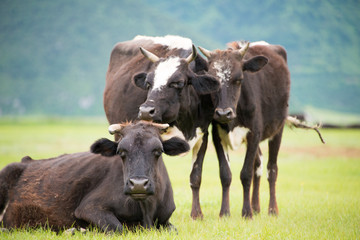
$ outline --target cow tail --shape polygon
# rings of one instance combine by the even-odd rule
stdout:
[[[286,120],[286,124],[291,128],[296,127],[294,128],[312,129],[316,131],[322,143],[325,144],[325,142],[319,130],[319,128],[322,126],[318,124],[311,126],[305,122],[303,122],[294,117],[290,116],[288,116]]]
[[[24,170],[25,169],[27,164],[25,163],[14,163],[7,165],[5,168],[0,171],[0,215],[2,214],[7,204],[8,200],[9,192],[17,183]]]

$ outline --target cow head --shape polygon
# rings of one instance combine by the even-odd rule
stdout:
[[[207,74],[199,75],[195,73],[190,69],[189,65],[197,56],[196,48],[193,45],[192,52],[187,58],[181,58],[176,56],[172,56],[167,58],[159,58],[154,54],[142,48],[139,48],[144,56],[154,63],[154,71],[138,73],[133,76],[133,80],[136,86],[148,91],[147,100],[139,107],[139,118],[143,120],[149,120],[162,123],[173,123],[178,117],[179,112],[182,109],[187,109],[191,103],[189,95],[194,91],[199,95],[209,94],[219,89],[219,83],[215,78]]]
[[[208,58],[209,64],[209,73],[214,76],[220,81],[221,87],[219,91],[212,95],[214,103],[216,107],[214,115],[215,120],[222,123],[227,123],[236,117],[236,110],[237,104],[240,98],[241,86],[244,79],[244,72],[256,72],[266,65],[269,60],[263,56],[256,56],[247,60],[243,59],[249,47],[249,42],[247,42],[245,46],[239,49],[216,50],[212,52],[200,47],[199,48],[202,53]]]
[[[149,196],[155,194],[157,189],[157,184],[161,183],[162,176],[161,171],[164,166],[162,159],[162,153],[170,155],[176,155],[189,151],[189,145],[182,139],[175,137],[165,141],[162,141],[160,134],[168,128],[169,124],[158,124],[141,121],[135,124],[114,124],[109,127],[109,132],[113,134],[119,134],[120,138],[118,142],[114,142],[105,138],[97,140],[91,147],[91,152],[95,153],[99,153],[104,156],[110,156],[119,155],[123,162],[124,184],[124,193],[131,196],[134,200],[141,200],[145,199]]]

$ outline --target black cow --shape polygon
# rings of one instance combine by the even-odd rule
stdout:
[[[278,173],[277,158],[280,146],[284,124],[288,115],[288,104],[290,89],[290,75],[287,64],[286,52],[283,47],[262,42],[242,45],[238,42],[232,42],[227,50],[210,51],[200,48],[209,61],[209,73],[218,79],[221,83],[221,90],[212,96],[216,107],[213,125],[212,135],[219,161],[221,182],[223,187],[223,197],[220,215],[229,215],[229,187],[232,179],[232,175],[229,166],[228,148],[235,149],[243,142],[247,143],[246,156],[240,176],[243,187],[243,204],[242,215],[249,218],[253,216],[253,211],[260,212],[259,197],[259,186],[262,173],[262,155],[259,146],[260,141],[269,139],[269,158],[267,166],[270,193],[269,214],[278,215],[278,210],[275,192],[275,185]],[[252,201],[250,201],[250,189],[253,178],[253,190]]]
[[[0,213],[2,213],[7,205],[2,223],[4,227],[9,228],[44,226],[48,226],[57,231],[65,228],[94,226],[104,231],[123,231],[123,225],[132,226],[140,225],[146,228],[163,226],[170,227],[169,219],[175,209],[172,189],[168,174],[161,156],[163,152],[170,155],[176,155],[188,151],[189,147],[186,142],[176,137],[163,141],[160,137],[160,132],[164,131],[168,124],[153,124],[141,121],[135,124],[128,124],[111,126],[111,130],[119,135],[119,142],[114,142],[107,139],[100,139],[91,146],[91,153],[87,152],[63,155],[55,158],[35,161],[26,156],[21,163],[11,163],[0,172]]]
[[[208,133],[208,128],[212,120],[214,109],[210,94],[218,90],[220,83],[212,76],[204,73],[207,68],[207,62],[201,56],[197,56],[196,51],[190,39],[175,36],[157,37],[148,37],[140,36],[130,41],[118,43],[112,51],[106,79],[106,85],[104,93],[104,108],[110,124],[136,119],[139,115],[140,119],[170,124],[172,128],[178,130],[193,150],[193,167],[190,177],[190,181],[193,194],[193,203],[191,216],[195,218],[200,216],[196,213],[200,210],[199,195],[199,189],[201,181],[201,175],[203,160],[207,145]]]

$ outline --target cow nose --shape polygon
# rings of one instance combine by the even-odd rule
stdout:
[[[149,187],[149,179],[145,178],[133,178],[129,179],[129,186],[131,193],[146,193]]]
[[[215,120],[217,120],[221,122],[227,122],[234,119],[236,116],[234,112],[231,108],[224,108],[226,109],[220,108],[216,108],[215,113]]]
[[[139,118],[143,120],[153,120],[154,114],[155,116],[155,107],[149,106],[140,106],[139,111]]]

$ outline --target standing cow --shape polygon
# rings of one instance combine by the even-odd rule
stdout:
[[[228,148],[237,149],[243,141],[247,143],[246,156],[240,176],[243,187],[243,204],[242,215],[249,218],[253,216],[253,211],[260,212],[259,197],[259,186],[262,173],[262,155],[259,146],[260,141],[268,139],[269,151],[269,157],[267,168],[270,193],[269,214],[278,215],[278,209],[276,200],[275,187],[278,172],[277,159],[281,141],[284,124],[288,115],[288,105],[290,89],[290,75],[287,64],[286,51],[282,47],[261,42],[254,44],[247,43],[242,45],[238,42],[229,43],[230,48],[226,50],[209,51],[203,48],[199,48],[208,59],[209,63],[209,73],[218,79],[221,83],[221,90],[212,96],[216,106],[213,125],[212,135],[219,161],[221,182],[223,187],[223,197],[220,215],[229,215],[229,188],[232,177],[229,165]],[[250,201],[250,189],[253,178],[253,190],[252,201]]]
[[[203,160],[207,145],[208,135],[208,128],[213,118],[214,108],[210,94],[218,90],[220,85],[219,81],[214,77],[203,72],[207,70],[207,62],[201,56],[197,56],[196,51],[190,39],[175,36],[157,37],[149,37],[139,36],[130,41],[118,43],[114,48],[111,54],[110,62],[106,77],[106,84],[104,94],[104,106],[107,118],[110,124],[138,118],[164,123],[169,123],[173,129],[177,130],[189,144],[193,151],[193,166],[190,176],[190,181],[193,194],[193,202],[191,216],[196,219],[200,208],[199,193]]]
[[[88,152],[63,155],[55,158],[34,161],[29,157],[23,158],[22,162],[9,164],[0,173],[0,215],[7,205],[1,224],[7,228],[43,226],[48,226],[57,231],[65,228],[94,226],[104,231],[123,231],[123,225],[132,226],[140,225],[144,227],[171,227],[169,219],[175,209],[172,189],[168,174],[161,156],[163,152],[170,155],[176,155],[188,151],[190,146],[184,141],[176,137],[163,141],[159,135],[169,126],[165,124],[154,124],[141,121],[135,124],[119,124],[110,126],[111,132],[119,134],[119,142],[114,142],[107,139],[100,139],[91,146],[92,153]]]

